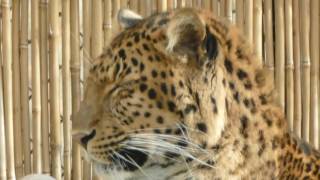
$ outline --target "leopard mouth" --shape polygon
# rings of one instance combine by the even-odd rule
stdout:
[[[115,153],[114,154],[112,159],[112,163],[126,171],[133,171],[137,170],[141,167],[146,163],[148,159],[148,155],[140,151],[136,150],[121,148],[123,149],[121,149]]]
[[[109,157],[110,163],[107,164],[101,163],[92,159],[92,162],[97,166],[98,170],[107,171],[121,171],[132,172],[141,169],[144,164],[148,161],[148,155],[140,151],[123,148],[115,152]]]

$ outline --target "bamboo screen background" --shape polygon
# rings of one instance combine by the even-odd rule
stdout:
[[[71,123],[71,113],[77,111],[82,95],[82,81],[85,76],[92,57],[98,56],[109,42],[113,33],[120,29],[114,18],[117,10],[122,7],[127,7],[136,11],[145,16],[157,12],[182,7],[194,7],[212,10],[214,14],[225,17],[238,25],[247,37],[256,46],[256,51],[270,71],[274,72],[275,86],[279,93],[279,102],[284,108],[291,128],[294,132],[319,148],[319,60],[319,0],[142,0],[10,0],[1,0],[0,47],[0,179],[14,179],[32,173],[43,173],[50,174],[58,179],[99,179],[91,173],[90,165],[80,157],[81,151],[77,144],[73,144],[70,137]]]

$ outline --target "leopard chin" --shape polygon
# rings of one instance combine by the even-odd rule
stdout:
[[[110,180],[163,180],[167,179],[174,180],[181,180],[186,179],[191,180],[195,180],[198,178],[193,177],[187,166],[176,161],[166,161],[165,162],[163,158],[151,157],[145,161],[143,165],[139,166],[132,167],[133,165],[129,165],[126,162],[126,165],[131,167],[124,168],[125,164],[122,164],[118,162],[115,162],[111,164],[103,164],[94,160],[92,161],[93,167],[97,175],[103,179]],[[136,158],[142,155],[138,155]],[[136,162],[136,166],[139,162]]]

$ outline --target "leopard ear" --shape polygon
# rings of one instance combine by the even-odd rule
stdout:
[[[168,39],[167,52],[179,58],[182,62],[187,63],[191,63],[199,61],[202,55],[205,50],[203,47],[206,35],[206,27],[205,23],[197,13],[195,9],[186,8],[176,11],[169,23],[166,34]],[[194,62],[187,62],[192,61]]]
[[[128,9],[120,9],[118,12],[117,17],[118,21],[121,26],[121,27],[125,28],[129,28],[135,25],[141,21],[142,20],[142,16]]]

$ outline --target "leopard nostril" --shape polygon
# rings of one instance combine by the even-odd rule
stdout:
[[[85,136],[80,139],[81,143],[84,147],[86,149],[87,149],[87,145],[89,141],[89,140],[93,139],[96,134],[96,132],[94,129],[90,134]]]

